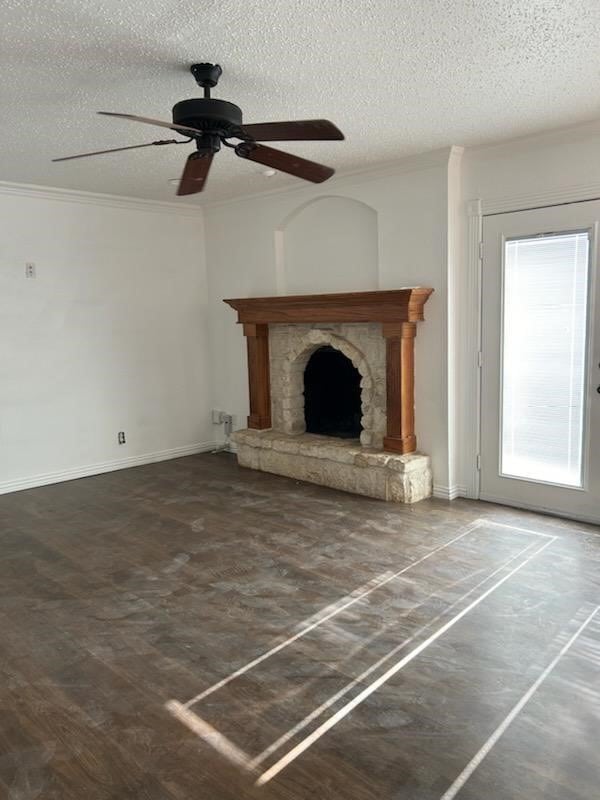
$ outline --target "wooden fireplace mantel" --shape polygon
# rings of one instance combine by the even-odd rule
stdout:
[[[343,322],[414,322],[423,320],[423,306],[434,289],[420,287],[392,290],[330,294],[231,299],[223,300],[238,312],[238,323],[302,323]]]
[[[248,427],[258,429],[271,428],[271,411],[268,330],[269,323],[366,323],[371,322],[382,323],[382,333],[386,340],[387,433],[383,449],[404,454],[416,451],[416,439],[414,433],[414,338],[416,334],[416,322],[424,319],[423,308],[433,289],[424,286],[392,290],[330,294],[229,299],[223,300],[238,312],[238,323],[243,324],[247,339],[250,404]]]

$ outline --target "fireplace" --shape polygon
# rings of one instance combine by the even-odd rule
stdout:
[[[361,399],[360,374],[349,358],[329,344],[316,349],[310,357],[304,371],[304,412],[306,432],[348,439],[358,439],[362,430],[361,419]]]
[[[240,465],[395,502],[414,502],[431,494],[432,478],[429,457],[417,451],[414,424],[414,344],[417,322],[423,319],[423,307],[432,290],[423,287],[379,292],[226,300],[237,312],[247,340],[250,410],[247,429],[233,433]]]

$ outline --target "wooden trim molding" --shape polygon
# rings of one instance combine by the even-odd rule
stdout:
[[[420,321],[424,319],[423,306],[434,289],[420,287],[383,291],[376,291],[349,293],[228,299],[223,300],[238,312],[238,322],[245,323],[380,322]]]
[[[384,439],[384,449],[403,454],[414,452],[416,448],[416,437],[414,431],[414,339],[416,335],[416,324],[412,321],[403,323],[383,325],[383,335],[386,339],[386,349],[387,435]]]
[[[351,293],[230,299],[223,300],[238,312],[238,322],[242,324],[247,341],[250,408],[247,427],[261,430],[271,428],[271,412],[268,325],[272,323],[376,322],[382,324],[382,333],[386,340],[387,435],[384,439],[384,450],[404,454],[416,451],[416,439],[414,429],[414,339],[416,335],[416,323],[424,319],[423,308],[433,289],[425,287],[415,287],[394,290]]]
[[[270,373],[269,358],[268,324],[262,324],[244,323],[243,328],[247,343],[250,414],[248,418],[248,427],[261,430],[271,428],[271,420]]]

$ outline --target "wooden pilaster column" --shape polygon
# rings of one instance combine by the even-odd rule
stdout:
[[[247,341],[250,411],[248,418],[248,427],[255,429],[267,429],[271,427],[271,409],[268,324],[243,323],[243,331]]]
[[[416,450],[416,439],[414,431],[414,339],[416,335],[416,323],[412,322],[383,323],[383,335],[386,339],[386,376],[387,398],[387,434],[384,438],[383,444],[385,450],[403,454],[411,453]]]

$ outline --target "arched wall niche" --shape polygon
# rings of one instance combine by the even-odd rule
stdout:
[[[285,295],[374,290],[378,288],[378,223],[376,210],[365,203],[351,198],[339,196],[326,196],[313,199],[303,204],[286,217],[275,233],[275,238],[278,292]]]

